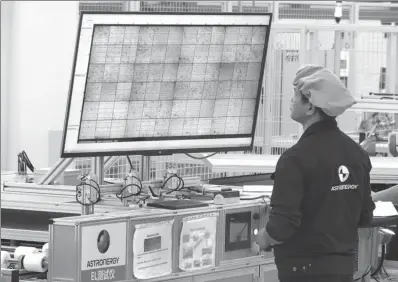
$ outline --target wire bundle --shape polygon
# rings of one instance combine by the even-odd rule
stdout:
[[[177,178],[179,182],[178,183],[177,187],[169,190],[169,191],[166,192],[166,194],[169,194],[173,192],[180,191],[183,189],[184,189],[184,181],[181,177],[174,173],[173,173],[166,179],[160,188],[160,190],[163,190],[168,182],[169,181],[173,178]],[[161,195],[156,195],[156,194],[153,190],[151,186],[148,186],[149,189],[151,193],[154,197],[158,197]]]
[[[124,186],[116,195],[116,197],[122,201],[127,198],[135,196],[139,196],[142,192],[142,184],[141,180],[138,177],[131,175],[124,178],[126,179],[123,180],[127,180],[129,176],[130,177],[137,180],[139,184],[131,183]],[[124,195],[124,192],[131,187],[137,187],[138,189],[139,190],[135,193],[129,193],[126,195]]]

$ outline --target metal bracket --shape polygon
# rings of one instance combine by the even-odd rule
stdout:
[[[394,132],[390,134],[388,142],[389,146],[389,150],[392,156],[394,157],[398,157],[398,148],[397,137],[398,133]]]
[[[59,160],[58,160],[55,166],[40,180],[39,184],[44,185],[48,185],[58,178],[61,173],[73,162],[74,158],[64,158]]]
[[[51,184],[58,178],[61,173],[65,171],[68,167],[75,159],[76,158],[61,158],[51,170],[40,180],[39,184],[43,185],[47,185]],[[109,157],[105,158],[103,165],[103,173],[109,169],[119,158],[119,156],[112,156],[114,157]],[[95,169],[93,166],[91,173],[94,173]]]

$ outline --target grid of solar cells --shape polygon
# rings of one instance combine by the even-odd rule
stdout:
[[[251,134],[254,119],[255,107],[265,44],[266,26],[251,27],[213,26],[119,26],[95,25],[83,106],[79,141],[92,140],[102,140],[147,137],[216,136],[246,134]]]

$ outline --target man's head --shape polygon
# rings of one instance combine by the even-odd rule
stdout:
[[[312,124],[319,121],[329,119],[334,119],[337,117],[329,116],[321,109],[313,105],[306,96],[302,95],[301,92],[294,88],[294,94],[291,100],[290,110],[291,112],[291,118],[297,122],[301,124],[305,124],[310,123]]]
[[[320,66],[308,65],[299,69],[293,82],[294,90],[294,95],[291,101],[291,118],[296,121],[302,124],[314,123],[321,120],[328,119],[333,119],[342,114],[347,109],[356,103],[354,98],[350,94],[348,90],[337,76],[336,76],[330,71]]]

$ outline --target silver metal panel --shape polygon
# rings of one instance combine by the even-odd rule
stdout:
[[[81,226],[77,226],[77,228],[75,228],[75,234],[74,232],[75,237],[75,241],[77,241],[77,243],[75,243],[76,264],[75,271],[75,280],[76,282],[80,282],[81,268],[81,252],[82,248],[81,237]]]
[[[130,254],[133,254],[133,234],[132,230],[134,230],[134,225],[132,221],[130,220],[128,221],[127,222],[127,249],[126,266],[127,276],[126,276],[128,279],[133,277],[133,256]]]
[[[31,193],[47,195],[61,195],[70,196],[74,195],[75,191],[75,187],[74,186],[62,185],[43,185],[31,183],[11,182],[6,182],[2,185],[4,186],[4,191],[14,191],[18,192]]]
[[[374,232],[375,228],[362,228],[358,230],[358,238],[359,236],[358,245],[358,269],[356,273],[354,273],[354,279],[363,277],[364,281],[369,281],[370,273],[371,273],[369,269],[372,265],[372,258],[373,258],[372,254],[373,244],[372,244],[374,237]]]
[[[54,240],[54,227],[51,223],[49,226],[50,237],[48,253],[48,260],[49,264],[47,277],[49,281],[52,281],[52,272],[53,272],[52,268],[53,262],[52,260],[54,256],[53,252],[54,252],[53,248],[52,247],[52,243]]]
[[[36,231],[21,229],[20,229],[1,228],[1,238],[4,239],[14,240],[21,241],[42,242],[49,242],[49,232],[45,231]]]
[[[214,281],[221,282],[249,282],[256,281],[256,278],[260,277],[259,276],[259,267],[250,267],[248,268],[244,268],[236,269],[228,271],[218,272],[207,274],[195,276],[193,278],[193,282],[207,282]]]
[[[261,206],[265,207],[266,205],[263,201],[259,200],[254,200],[252,201],[246,201],[239,203],[227,205],[216,205],[212,204],[212,201],[209,201],[209,206],[200,208],[180,210],[169,210],[154,208],[122,208],[126,211],[115,211],[107,213],[75,217],[63,218],[54,219],[54,223],[57,224],[64,222],[73,222],[77,224],[85,222],[90,222],[92,223],[102,221],[109,219],[122,218],[127,218],[134,217],[134,219],[140,219],[142,218],[147,219],[159,217],[163,217],[169,215],[192,215],[202,213],[218,212],[220,210],[228,210],[240,208],[250,207],[257,206]],[[101,205],[96,206],[97,211],[100,206]]]
[[[379,233],[380,227],[377,227],[372,229],[372,233],[371,244],[370,265],[375,268],[378,265],[379,259],[380,243],[379,245],[380,239],[380,235]]]
[[[260,277],[259,282],[279,282],[277,269],[275,264],[267,264],[269,265],[264,265],[260,266]]]
[[[86,216],[78,218],[60,219],[60,224],[55,223],[52,227],[53,231],[52,244],[54,249],[50,250],[52,266],[50,270],[51,277],[63,281],[79,281],[80,277],[81,253],[81,242],[79,232],[81,226],[87,226],[102,225],[106,223],[119,222],[125,219],[130,218],[127,228],[127,281],[137,281],[133,276],[133,237],[135,224],[163,221],[173,218],[174,222],[172,237],[173,242],[172,249],[173,262],[172,267],[173,271],[172,275],[147,280],[151,281],[179,281],[183,282],[194,281],[229,281],[253,281],[278,282],[276,267],[272,258],[272,252],[256,254],[243,251],[234,251],[229,254],[225,254],[225,214],[250,211],[261,214],[258,223],[252,221],[251,230],[264,227],[267,219],[266,212],[266,205],[260,202],[253,202],[233,205],[226,207],[221,206],[214,209],[213,207],[201,209],[176,211],[143,209],[126,214],[120,213]],[[179,243],[182,226],[182,218],[188,215],[209,213],[209,210],[213,212],[218,211],[219,215],[217,227],[216,267],[192,272],[184,272],[179,269]],[[378,240],[373,229],[359,229],[360,240],[359,247],[359,262],[360,266],[356,277],[361,276],[372,261],[375,247],[371,243]],[[74,224],[78,226],[65,226],[61,224]],[[151,216],[144,217],[145,213]],[[66,263],[74,260],[74,263]]]
[[[14,195],[13,194],[11,198],[5,195],[3,197],[8,199],[2,199],[1,202],[2,208],[7,209],[25,210],[34,211],[57,212],[62,213],[81,214],[81,205],[77,203],[72,202],[73,200],[71,198],[69,204],[68,202],[50,201],[49,197],[38,201],[19,201],[18,199],[19,195]],[[128,209],[122,206],[112,205],[107,205],[97,204],[95,207],[95,213],[103,213],[119,211],[124,211]],[[25,198],[30,197],[30,195],[25,197]],[[32,197],[36,197],[33,194]],[[24,196],[21,195],[22,199]]]
[[[170,282],[190,282],[192,281],[192,277],[187,277],[183,278],[179,278],[167,280],[168,281],[163,280],[161,281]]]
[[[266,225],[268,218],[269,214],[268,216],[269,208],[267,204],[265,207],[265,205],[260,208],[261,219],[260,222],[260,230],[266,227]],[[273,263],[274,257],[273,250],[270,252],[261,251],[262,256],[267,260],[271,262],[272,261]]]
[[[77,239],[75,235],[76,231],[76,226],[61,226],[53,225],[52,230],[50,246],[50,265],[51,281],[77,281],[76,276],[77,271],[76,270],[78,266],[77,261],[77,255],[76,251]]]
[[[200,281],[216,281],[225,277],[225,274],[232,272],[243,265],[251,267],[238,271],[240,276],[236,276],[244,281],[258,272],[258,267],[264,263],[268,263],[261,254],[245,258],[244,254],[240,254],[240,258],[220,265],[221,256],[223,255],[225,238],[224,229],[225,220],[222,220],[227,213],[251,210],[255,212],[265,212],[265,204],[259,201],[231,205],[176,211],[145,208],[123,213],[121,212],[74,217],[56,219],[52,227],[52,245],[54,245],[52,263],[51,274],[54,279],[74,279],[74,281],[79,282],[80,278],[81,253],[82,245],[80,231],[81,227],[90,226],[102,225],[126,220],[128,222],[127,229],[127,257],[126,262],[127,280],[131,281],[135,281],[133,274],[133,240],[134,228],[135,224],[163,221],[165,220],[174,219],[173,231],[172,235],[173,241],[172,250],[173,262],[172,266],[173,274],[166,276],[148,280],[149,281],[162,281],[176,279],[182,279],[182,281],[191,281],[191,276],[197,276]],[[197,215],[210,213],[215,212],[219,214],[217,226],[216,265],[214,268],[200,270],[193,272],[184,272],[179,269],[179,244],[182,225],[182,218],[191,215]],[[64,266],[66,261],[72,261],[75,263],[69,265],[65,271]],[[264,224],[259,222],[251,227],[258,228]],[[209,277],[207,273],[213,273]],[[257,268],[257,272],[252,270]]]

